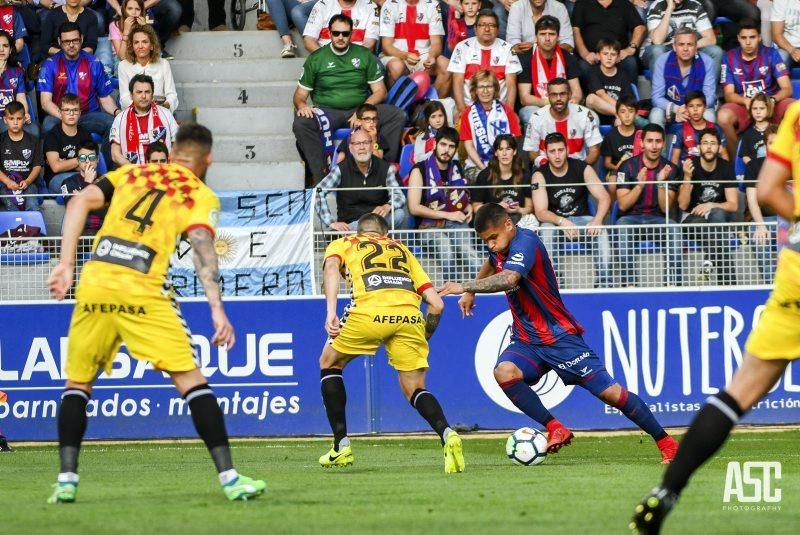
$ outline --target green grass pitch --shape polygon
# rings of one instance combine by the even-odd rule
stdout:
[[[441,450],[436,440],[404,437],[382,440],[354,437],[355,466],[323,471],[316,459],[329,448],[328,440],[260,441],[234,441],[234,460],[241,473],[267,480],[267,493],[252,502],[231,503],[224,500],[209,458],[201,443],[87,444],[81,456],[81,482],[76,504],[50,506],[45,503],[57,471],[56,447],[19,447],[14,454],[0,454],[0,526],[3,533],[229,533],[241,535],[252,533],[624,533],[635,502],[660,479],[659,453],[650,439],[634,435],[595,437],[578,435],[575,443],[537,467],[514,466],[504,455],[504,438],[469,437],[465,439],[466,473],[444,475]],[[698,473],[666,525],[664,533],[798,533],[800,521],[800,431],[770,432],[736,433],[717,457]],[[781,461],[782,469],[780,511],[725,511],[722,500],[728,461]]]

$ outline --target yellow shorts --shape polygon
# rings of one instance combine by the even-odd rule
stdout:
[[[757,324],[748,338],[745,347],[747,352],[762,360],[783,359],[792,360],[800,358],[800,253],[784,248],[779,256],[774,288],[767,302],[766,307]]]
[[[408,307],[374,307],[364,308],[350,307],[342,317],[342,327],[339,335],[330,342],[335,351],[348,355],[374,355],[380,345],[385,345],[390,365],[399,371],[409,371],[428,368],[428,360],[429,347],[425,334],[425,321],[419,309]]]
[[[110,373],[114,359],[123,341],[128,350],[135,359],[150,361],[156,369],[168,372],[184,372],[197,368],[190,332],[174,299],[168,296],[156,295],[133,295],[88,285],[80,285],[76,292],[77,300],[70,324],[66,370],[69,380],[82,383],[93,382],[101,368]]]

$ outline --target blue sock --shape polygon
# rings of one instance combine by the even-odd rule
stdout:
[[[554,418],[552,415],[544,406],[539,398],[527,384],[521,380],[517,379],[499,384],[510,401],[525,414],[540,424],[545,425]]]
[[[635,394],[622,387],[622,391],[619,400],[615,406],[628,418],[656,440],[663,438],[668,435],[657,421],[647,405]]]

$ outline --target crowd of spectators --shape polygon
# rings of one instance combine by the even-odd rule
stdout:
[[[689,240],[703,248],[721,284],[735,281],[725,232],[698,230],[698,224],[754,220],[753,242],[767,248],[773,239],[765,230],[769,215],[757,206],[754,193],[740,196],[735,165],[753,178],[752,168],[764,157],[769,126],[778,123],[793,100],[791,69],[800,63],[800,6],[788,1],[614,0],[446,0],[318,0],[303,29],[304,44],[309,53],[294,99],[298,114],[293,127],[307,169],[307,186],[363,187],[369,179],[341,181],[336,167],[356,155],[335,156],[337,128],[367,128],[355,111],[365,102],[378,109],[379,126],[367,134],[375,148],[369,156],[398,164],[400,170],[380,183],[408,186],[405,206],[397,199],[375,198],[371,212],[390,205],[413,217],[405,222],[417,228],[468,228],[474,210],[485,202],[500,202],[515,219],[534,217],[548,242],[579,239],[592,245],[596,285],[610,285],[611,237],[596,227],[605,223],[659,225],[666,229],[654,238],[668,244],[672,284],[682,283],[681,244]],[[435,243],[441,262],[451,264],[453,255],[471,252],[451,234],[449,244]],[[630,254],[637,229],[616,231],[617,250]],[[288,23],[278,24],[286,58],[295,56]],[[300,5],[286,0],[282,8],[298,26]],[[352,196],[336,193],[347,215],[342,226],[359,216],[345,205]],[[650,99],[639,97],[642,77],[651,83]],[[421,102],[406,98],[410,85],[425,95]],[[622,276],[624,285],[636,285],[634,269]],[[326,225],[336,224],[326,203]],[[394,216],[394,229],[404,224]]]

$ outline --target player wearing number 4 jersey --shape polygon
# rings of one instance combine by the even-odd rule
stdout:
[[[179,236],[186,235],[193,248],[193,261],[209,302],[214,330],[211,343],[232,348],[236,336],[223,308],[218,281],[218,266],[213,241],[220,201],[201,179],[211,162],[212,133],[199,124],[186,124],[177,133],[170,164],[126,165],[89,185],[67,205],[60,262],[50,275],[50,291],[61,301],[73,283],[74,262],[78,240],[89,211],[103,208],[109,202],[107,216],[94,241],[92,256],[81,273],[69,334],[66,383],[58,415],[60,473],[48,503],[74,502],[78,484],[78,455],[87,423],[86,408],[92,393],[92,386],[100,370],[110,373],[115,355],[123,341],[134,358],[149,361],[156,369],[167,372],[189,407],[195,427],[208,448],[216,466],[225,496],[231,500],[245,500],[263,493],[266,483],[240,475],[233,467],[224,420],[216,398],[196,364],[191,336],[165,277]]]
[[[401,389],[406,398],[440,436],[444,451],[445,473],[462,472],[464,467],[461,439],[449,426],[437,399],[425,387],[425,377],[428,366],[428,342],[439,323],[444,305],[418,261],[402,243],[387,236],[388,228],[386,221],[375,213],[368,213],[358,220],[357,234],[341,238],[331,243],[326,250],[323,272],[327,310],[325,328],[329,336],[320,358],[322,396],[334,437],[333,448],[318,460],[323,467],[348,466],[355,460],[347,433],[345,412],[346,396],[342,373],[345,366],[358,355],[374,355],[380,345],[384,343],[390,363],[398,372]],[[336,311],[340,274],[344,274],[353,299],[339,320]],[[421,299],[428,303],[427,314],[423,319],[419,308]]]
[[[448,282],[439,290],[439,295],[464,294],[458,304],[465,316],[472,316],[474,293],[506,292],[513,319],[511,343],[500,356],[494,372],[496,380],[508,398],[525,414],[546,427],[548,431],[548,452],[555,452],[572,441],[573,434],[548,411],[530,386],[536,384],[548,371],[553,370],[567,384],[579,385],[618,410],[653,437],[661,451],[663,463],[670,463],[678,443],[663,430],[647,406],[636,394],[629,392],[612,378],[598,357],[582,338],[583,328],[566,308],[561,299],[552,265],[546,250],[538,236],[530,230],[516,227],[503,207],[498,204],[490,203],[481,207],[475,218],[475,231],[488,246],[490,254],[475,280],[462,283]]]

